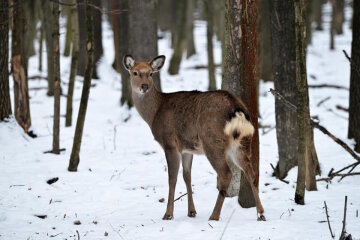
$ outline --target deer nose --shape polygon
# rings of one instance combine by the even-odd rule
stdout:
[[[141,87],[141,88],[145,93],[148,89],[148,84],[142,84]]]

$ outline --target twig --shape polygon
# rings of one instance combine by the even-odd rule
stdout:
[[[331,236],[334,240],[335,236],[332,231],[329,219],[328,211],[326,201],[324,201],[324,203],[326,214],[328,225],[331,235]]]
[[[54,235],[51,235],[48,237],[52,238],[57,236],[61,234],[62,234],[62,232]]]
[[[360,172],[357,172],[353,173],[339,174],[335,174],[335,173],[330,176],[331,177],[326,178],[322,178],[315,180],[318,181],[324,181],[328,182],[332,180],[333,178],[339,176],[337,177],[341,177],[342,178],[338,181],[340,181],[344,178],[348,176],[360,175]]]
[[[339,239],[341,240],[344,239],[346,231],[345,229],[346,223],[346,219],[347,203],[347,196],[345,196],[344,212],[343,225],[341,235]]]
[[[289,184],[289,181],[279,178],[276,178],[283,182],[287,184]],[[270,163],[270,165],[274,171],[275,173],[276,171],[276,170],[272,163]]]
[[[78,240],[80,240],[80,236],[78,230],[76,230],[77,236],[78,236]]]
[[[42,153],[46,154],[49,153],[53,153],[53,150],[49,150]],[[65,151],[66,149],[67,148],[63,148],[59,149],[59,152]]]
[[[222,239],[226,230],[233,215],[235,211],[235,209],[234,209],[231,214],[227,222],[221,235],[220,240]]]
[[[186,195],[188,194],[186,193],[182,195],[174,200],[174,202],[180,199]]]
[[[344,53],[346,58],[349,60],[351,67],[354,67],[360,77],[360,73],[359,66],[354,64],[354,63],[345,50],[343,50],[343,54]]]
[[[316,85],[308,85],[309,88],[333,88],[338,89],[349,90],[349,88],[343,86],[330,84],[318,84]]]
[[[9,188],[13,187],[17,187],[24,186],[26,185],[10,185]]]
[[[349,112],[349,109],[344,107],[340,105],[336,105],[336,108],[343,111],[348,112]]]
[[[331,97],[329,96],[325,98],[320,101],[317,105],[317,107],[320,107],[324,102],[329,100]]]

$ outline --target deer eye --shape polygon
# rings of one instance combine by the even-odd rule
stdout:
[[[150,76],[154,75],[152,74],[154,73],[150,73]]]
[[[137,72],[133,72],[133,75],[137,76],[139,74]]]

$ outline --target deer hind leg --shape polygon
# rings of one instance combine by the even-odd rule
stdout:
[[[237,151],[236,158],[236,162],[242,169],[250,184],[252,191],[256,204],[257,213],[259,214],[258,220],[260,220],[265,221],[266,219],[264,215],[263,216],[264,210],[259,197],[258,188],[256,182],[256,178],[254,170],[250,161],[250,159],[247,154],[244,153],[243,150],[239,149]]]
[[[215,206],[209,220],[219,220],[220,215],[223,203],[226,196],[227,190],[230,184],[232,175],[229,167],[226,161],[225,154],[225,149],[223,152],[222,149],[209,147],[210,148],[206,148],[206,146],[204,146],[205,153],[208,159],[213,167],[217,173],[219,181],[219,192]]]
[[[175,186],[176,186],[178,171],[179,171],[180,157],[180,153],[174,148],[166,148],[165,151],[166,161],[167,159],[169,182],[169,191],[167,209],[165,214],[163,218],[163,220],[169,220],[173,219],[174,201]]]
[[[184,180],[186,185],[188,197],[188,216],[190,217],[194,217],[196,216],[196,212],[194,204],[192,195],[191,176],[191,171],[193,156],[192,154],[184,153],[182,156],[183,176]]]

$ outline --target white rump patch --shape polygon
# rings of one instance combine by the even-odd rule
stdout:
[[[244,137],[249,136],[254,134],[254,128],[252,124],[246,119],[244,113],[240,112],[236,112],[236,116],[232,118],[229,122],[227,122],[224,129],[224,133],[229,136],[232,136],[234,132],[238,133],[239,135],[239,139],[241,139]]]

